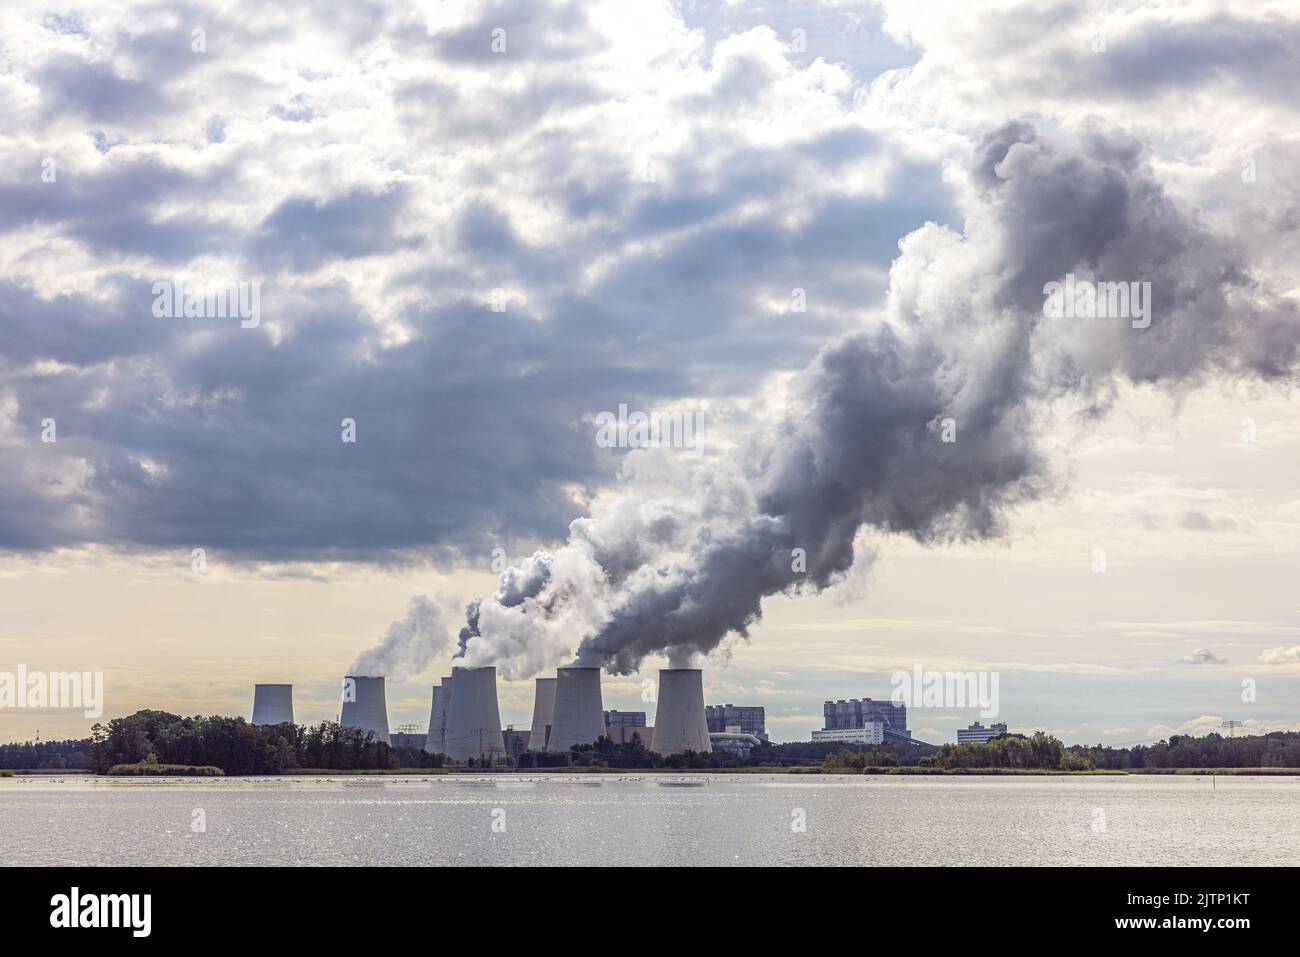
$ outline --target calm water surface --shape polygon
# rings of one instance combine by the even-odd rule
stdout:
[[[601,777],[539,774],[491,777],[166,779],[0,778],[0,860],[7,864],[550,865],[900,865],[933,864],[1300,865],[1300,777],[1084,777],[972,778],[609,775]],[[204,811],[206,832],[191,830],[196,808]]]

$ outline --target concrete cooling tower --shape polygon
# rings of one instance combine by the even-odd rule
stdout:
[[[440,735],[437,729],[441,712],[441,704],[443,696],[443,688],[438,685],[432,686],[431,707],[428,729],[423,747],[423,750],[429,753],[440,753],[441,749]]]
[[[599,668],[568,667],[557,669],[553,720],[547,750],[553,752],[566,752],[574,745],[592,744],[605,733]]]
[[[557,678],[536,678],[535,702],[528,746],[528,750],[538,752],[546,751],[547,740],[553,721]]]
[[[255,684],[255,690],[251,725],[274,725],[293,722],[292,684]]]
[[[340,723],[344,727],[350,727],[372,732],[376,740],[391,744],[386,709],[384,677],[368,676],[346,676],[344,682],[342,711]]]
[[[445,744],[447,720],[453,688],[453,676],[443,676],[439,686],[435,686],[425,750],[430,753],[445,753]]]
[[[709,753],[712,749],[705,711],[702,684],[702,671],[698,669],[664,669],[659,672],[658,700],[653,735],[654,751],[666,755],[689,751]]]
[[[500,721],[496,687],[495,667],[468,668],[454,667],[452,682],[453,691],[448,709],[443,752],[450,759],[461,761],[483,757],[494,759],[506,755]]]

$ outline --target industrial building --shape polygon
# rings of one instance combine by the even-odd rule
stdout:
[[[765,743],[753,734],[734,732],[725,732],[717,733],[711,732],[709,736],[713,752],[727,754],[740,758],[747,758],[753,749]]]
[[[274,725],[294,722],[292,695],[292,684],[255,684],[254,701],[251,721],[252,725]]]
[[[734,733],[753,735],[762,742],[769,741],[765,729],[765,709],[760,706],[736,706],[732,704],[708,705],[705,710],[709,730],[711,734]]]
[[[390,734],[390,745],[395,748],[403,748],[424,749],[427,741],[427,732],[421,729],[416,725],[403,725]]]
[[[512,726],[502,730],[503,743],[506,755],[513,761],[517,762],[521,754],[529,749],[530,729],[516,730]]]
[[[638,738],[645,749],[652,750],[653,736],[654,729],[652,727],[627,724],[610,726],[605,729],[605,736],[614,744],[631,744],[634,738]]]
[[[834,742],[850,744],[873,745],[880,745],[884,743],[885,737],[885,727],[881,721],[865,721],[862,727],[814,730],[811,735],[813,743]]]
[[[658,697],[653,737],[655,752],[665,755],[687,752],[711,753],[712,748],[703,700],[702,673],[700,669],[662,669],[659,673]]]
[[[885,740],[892,738],[910,740],[911,736],[907,726],[907,710],[904,704],[865,698],[824,702],[824,731],[863,729],[869,722],[879,722],[883,727],[883,736]]]
[[[646,712],[627,712],[615,710],[606,710],[604,714],[604,723],[606,728],[626,726],[643,728],[647,726]]]
[[[957,744],[985,743],[1008,732],[1006,723],[996,723],[984,728],[977,720],[966,728],[957,730]]]
[[[390,739],[385,697],[385,679],[380,676],[346,676],[343,683],[343,697],[340,723],[343,727],[356,728],[373,734],[376,740],[388,744]]]

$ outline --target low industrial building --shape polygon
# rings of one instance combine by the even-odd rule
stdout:
[[[812,734],[812,741],[816,743],[835,742],[849,744],[872,745],[880,745],[884,743],[885,737],[885,725],[879,721],[866,721],[862,726],[854,728],[842,728],[814,730]]]
[[[997,723],[984,728],[977,720],[968,727],[957,731],[957,744],[985,743],[1009,732],[1006,723]]]
[[[614,710],[605,710],[604,715],[604,721],[606,728],[621,727],[619,726],[643,727],[647,726],[647,717],[645,712],[629,712]]]

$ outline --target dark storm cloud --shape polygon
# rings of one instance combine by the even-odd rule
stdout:
[[[306,198],[285,201],[268,215],[249,251],[250,258],[259,265],[299,272],[313,270],[330,261],[388,252],[410,244],[393,236],[408,197],[407,189],[398,183],[378,193],[353,191],[336,199],[320,202]]]

